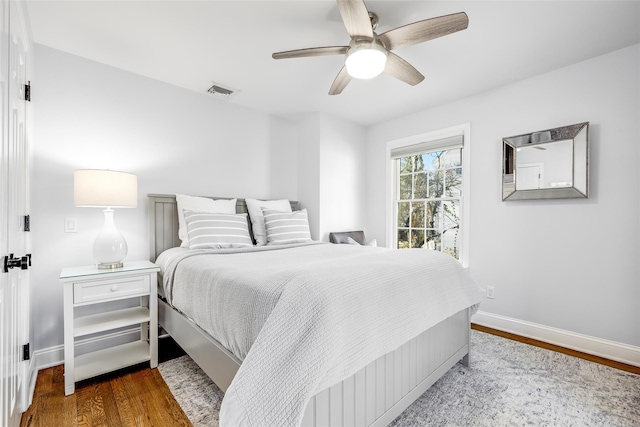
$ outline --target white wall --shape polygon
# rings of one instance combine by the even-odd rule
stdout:
[[[294,123],[238,107],[232,104],[36,45],[33,89],[34,133],[31,139],[33,157],[31,184],[34,267],[32,271],[32,345],[35,350],[62,345],[62,290],[58,282],[60,267],[92,263],[90,247],[104,220],[100,211],[73,207],[73,170],[80,168],[110,168],[135,172],[139,178],[139,208],[116,211],[116,223],[129,241],[130,259],[147,259],[146,194],[180,192],[209,195],[299,199],[310,210],[314,238],[325,238],[328,231],[363,227],[369,237],[385,242],[385,146],[387,141],[471,122],[470,260],[471,275],[483,286],[496,286],[496,300],[484,300],[481,310],[636,346],[640,345],[640,175],[638,167],[640,159],[640,47],[636,46],[450,104],[366,129],[329,116],[311,114]],[[581,122],[591,121],[591,197],[587,200],[502,202],[500,195],[501,137]],[[65,217],[78,217],[78,234],[64,234],[62,225]],[[352,199],[366,204],[349,205]]]
[[[310,231],[313,240],[318,240],[320,235],[319,226],[320,222],[318,216],[320,209],[320,133],[321,123],[319,114],[303,114],[297,119],[298,135],[298,174],[297,178],[298,184],[299,199],[301,206],[308,210]]]
[[[366,208],[363,189],[365,182],[365,130],[360,126],[332,117],[324,115],[322,119],[322,142],[320,156],[320,189],[321,199],[319,215],[320,222],[319,233],[321,240],[328,241],[330,232],[337,231],[359,230],[364,229]]]
[[[138,174],[139,204],[137,208],[116,210],[115,221],[129,244],[128,260],[149,259],[146,194],[151,193],[167,193],[264,198],[297,198],[297,128],[295,124],[225,102],[204,94],[199,94],[41,46],[36,45],[33,88],[34,132],[31,139],[32,150],[31,181],[33,266],[32,273],[32,347],[37,350],[63,344],[62,287],[57,283],[61,267],[93,264],[91,250],[93,242],[103,223],[103,215],[98,209],[76,208],[73,204],[73,170],[81,168],[104,168],[127,171]],[[78,233],[64,233],[63,226],[66,217],[78,218]]]
[[[470,272],[482,287],[495,286],[495,300],[484,299],[480,309],[486,312],[625,344],[640,347],[640,44],[453,103],[371,127],[367,139],[367,194],[369,218],[367,230],[380,241],[384,241],[387,222],[385,215],[385,146],[388,141],[469,122],[471,126],[471,142],[465,147],[471,151],[471,191],[467,196],[471,211],[470,228]],[[590,199],[501,202],[501,141],[502,137],[590,121]]]
[[[365,131],[362,127],[328,115],[315,113],[300,116],[298,120],[299,145],[298,150],[298,187],[300,204],[309,210],[312,239],[328,241],[330,231],[360,230],[364,228],[366,208],[364,195],[365,173]]]

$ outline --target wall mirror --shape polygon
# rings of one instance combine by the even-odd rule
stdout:
[[[573,198],[588,198],[588,132],[589,122],[526,134],[503,138],[502,181],[502,192],[503,201],[540,199]]]

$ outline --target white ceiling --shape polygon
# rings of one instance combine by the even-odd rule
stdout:
[[[343,55],[279,60],[271,59],[272,52],[319,46],[346,45],[349,41],[334,0],[260,1],[88,1],[27,0],[34,42],[202,93],[214,82],[240,90],[238,94],[227,102],[285,117],[304,112],[322,112],[364,125],[369,125],[456,100],[587,59],[640,42],[640,1],[366,1],[367,7],[379,15],[378,33],[419,20],[464,11],[469,17],[469,29],[445,37],[395,51],[427,77],[423,82],[413,87],[385,75],[369,80],[353,80],[340,96],[328,96],[328,91],[344,60]]]

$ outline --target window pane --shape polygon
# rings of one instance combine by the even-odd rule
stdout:
[[[397,227],[409,227],[410,211],[410,202],[398,202],[398,210]]]
[[[441,152],[430,152],[432,153],[427,153],[423,154],[425,165],[426,170],[428,170],[432,171],[440,168],[440,156]]]
[[[414,197],[412,198],[419,199],[423,199],[428,197],[428,184],[427,173],[422,172],[417,174],[416,172],[414,182],[415,183],[414,190]]]
[[[424,247],[431,250],[441,250],[441,235],[439,231],[435,230],[426,230],[425,235],[425,242]]]
[[[445,175],[445,193],[447,197],[460,197],[462,194],[462,169],[460,168],[446,170]]]
[[[429,198],[437,198],[442,197],[443,193],[443,182],[444,176],[443,171],[437,171],[433,172],[429,172]]]
[[[442,152],[440,158],[440,163],[442,168],[452,167],[461,165],[461,151],[462,151],[459,147],[458,149],[448,150]]]
[[[443,205],[443,229],[449,229],[458,228],[460,223],[460,205],[459,201],[455,200],[456,201],[444,201],[442,207]]]
[[[411,224],[411,228],[424,228],[425,212],[425,203],[412,203]]]
[[[458,240],[461,225],[462,175],[462,148],[454,148],[403,157],[394,160],[396,173],[397,202],[396,235],[398,248],[424,248],[446,252],[459,259],[462,245]]]
[[[412,198],[412,179],[413,175],[400,175],[400,193],[399,198],[405,200]]]
[[[442,235],[442,252],[447,253],[454,257],[454,258],[459,259],[459,244],[458,237],[459,229],[451,229],[445,231]]]
[[[422,248],[424,244],[425,234],[424,230],[411,230],[411,247],[414,248]]]
[[[426,228],[439,228],[439,218],[438,214],[439,208],[441,202],[436,201],[434,202],[427,202],[426,221]]]
[[[400,173],[411,173],[413,170],[413,157],[404,157],[399,159],[400,161]]]
[[[408,230],[404,229],[405,230],[400,229],[402,230],[398,230],[398,249],[410,248],[410,246],[408,236],[409,235]]]

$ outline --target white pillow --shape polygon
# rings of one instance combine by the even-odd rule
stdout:
[[[185,210],[198,212],[223,213],[236,214],[236,199],[226,200],[214,200],[209,198],[192,196],[180,194],[176,194],[179,227],[178,231],[178,235],[182,242],[180,247],[189,247],[188,233],[183,211]]]
[[[267,244],[267,240],[262,207],[283,212],[291,212],[291,206],[289,200],[285,199],[265,201],[261,200],[247,198],[245,199],[252,224],[253,235],[256,241],[256,245],[263,246]]]
[[[368,243],[364,246],[377,247],[377,240],[375,239],[373,239],[368,242],[366,242]],[[361,245],[357,241],[350,237],[347,237],[347,242],[348,244],[357,245]]]
[[[360,245],[360,243],[353,239],[354,238],[348,237],[347,238],[347,244],[354,245]]]
[[[190,249],[215,248],[233,248],[253,246],[248,229],[247,214],[243,213],[239,214],[215,213],[184,211],[184,215],[188,230]]]
[[[299,211],[291,212],[285,212],[262,208],[265,224],[267,245],[278,244],[302,243],[311,241],[310,231],[308,221],[307,209],[303,209]]]

